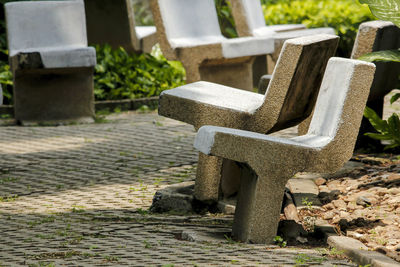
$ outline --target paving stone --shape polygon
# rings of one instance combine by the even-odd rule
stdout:
[[[318,197],[319,190],[313,179],[305,178],[293,178],[288,181],[287,185],[293,197],[296,207],[303,208],[307,207],[307,203],[313,206],[320,206],[322,205]]]
[[[155,192],[169,185],[194,180],[198,153],[193,148],[194,131],[192,126],[159,117],[155,113],[141,114],[129,112],[110,116],[107,123],[49,127],[18,127],[14,126],[0,127],[0,194],[3,198],[0,205],[0,266],[40,265],[52,263],[56,266],[159,266],[170,264],[177,266],[214,266],[229,265],[252,266],[256,265],[281,266],[294,266],[300,254],[323,258],[314,249],[286,249],[238,243],[225,238],[189,242],[179,238],[182,232],[206,233],[230,231],[233,216],[152,214],[148,212]],[[343,260],[327,259],[314,266],[356,266]],[[160,121],[163,126],[156,126],[152,121]]]

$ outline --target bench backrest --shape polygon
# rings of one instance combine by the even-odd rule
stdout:
[[[235,1],[240,1],[243,7],[243,11],[249,26],[250,30],[252,31],[258,28],[265,27],[266,25],[264,16],[260,0],[232,0]]]
[[[157,28],[157,33],[161,47],[167,58],[174,58],[175,53],[174,48],[181,46],[187,46],[196,45],[219,42],[225,39],[222,34],[220,29],[216,10],[214,0],[152,0],[152,10],[155,24]]]
[[[286,41],[281,52],[268,87],[265,94],[265,101],[258,111],[260,117],[267,113],[274,123],[273,127],[267,131],[272,132],[297,125],[311,114],[315,104],[327,63],[330,57],[334,56],[338,44],[339,36],[322,34],[292,39]]]
[[[158,0],[162,17],[166,31],[166,34],[169,39],[192,37],[194,38],[206,36],[220,36],[221,32],[219,26],[218,19],[213,0]]]
[[[374,64],[356,60],[341,58],[331,58],[328,63],[310,126],[306,135],[294,138],[310,144],[315,147],[321,147],[322,149],[313,160],[313,164],[308,166],[311,170],[316,171],[328,172],[338,168],[352,156],[355,143],[361,122],[370,87],[374,76],[375,68]]]
[[[132,0],[84,0],[85,4],[85,9],[87,24],[88,41],[92,44],[102,44],[107,43],[114,47],[122,46],[128,50],[140,50],[140,40],[137,38],[135,28],[135,18],[133,8]]]
[[[27,50],[38,48],[51,48],[71,46],[79,46],[77,47],[87,46],[87,42],[85,20],[84,5],[82,1],[34,1],[30,2],[12,2],[5,4],[5,8],[7,27],[8,46],[10,51],[11,56],[18,51]]]
[[[238,31],[239,36],[252,36],[254,31],[255,30],[266,26],[265,20],[260,0],[230,0],[231,4],[232,14],[235,21],[236,27],[237,33]]]

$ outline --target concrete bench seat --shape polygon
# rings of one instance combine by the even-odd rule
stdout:
[[[375,70],[374,64],[349,59],[333,58],[329,60],[324,76],[310,127],[306,135],[287,139],[274,137],[258,133],[215,126],[204,126],[200,128],[196,136],[194,146],[204,154],[226,158],[237,162],[241,176],[241,181],[232,231],[235,238],[241,241],[255,243],[272,243],[277,231],[285,186],[287,182],[295,173],[307,171],[323,173],[337,171],[352,155],[355,142]]]
[[[9,54],[11,69],[13,73],[14,91],[14,109],[15,117],[21,124],[40,123],[49,123],[89,121],[93,121],[94,113],[93,74],[96,63],[96,56],[95,49],[87,46],[84,6],[82,1],[20,1],[5,3],[5,8]]]
[[[162,52],[168,60],[180,60],[185,68],[188,83],[204,80],[251,91],[253,91],[252,73],[251,66],[254,56],[266,54],[270,53],[274,51],[273,40],[267,36],[256,38],[239,38],[231,40],[224,37],[221,32],[219,25],[217,14],[213,0],[152,0],[151,3],[153,15]]]
[[[223,37],[209,36],[205,36],[200,38],[194,37],[173,38],[170,40],[171,46],[177,50],[188,48],[191,48],[193,54],[193,48],[197,48],[202,52],[201,56],[208,59],[217,58],[227,58],[227,59],[251,56],[264,54],[271,50],[271,49],[266,43],[270,42],[270,37],[244,38],[240,38],[228,39]]]
[[[194,125],[202,125],[206,124],[221,125],[232,125],[232,127],[239,125],[243,125],[264,102],[264,96],[260,94],[233,88],[209,82],[200,81],[186,85],[170,90],[165,91],[161,97],[160,102],[160,106],[161,110],[159,112],[161,115]]]
[[[138,38],[139,39],[143,39],[145,38],[156,34],[156,27],[154,26],[137,26],[135,27],[136,35]]]
[[[88,41],[92,44],[109,44],[114,48],[123,47],[128,53],[150,53],[153,47],[157,43],[156,26],[136,26],[135,17],[132,0],[84,0],[87,23]]]
[[[275,43],[275,50],[271,57],[275,63],[277,59],[284,42],[285,41],[289,39],[318,34],[335,34],[335,32],[333,28],[327,27],[319,27],[321,28],[303,29],[299,29],[290,31],[286,31],[278,32],[274,33],[273,36]],[[257,30],[255,30],[254,34],[257,34]]]
[[[339,37],[332,35],[315,35],[288,40],[285,44],[265,95],[244,91],[234,88],[208,82],[197,82],[162,92],[159,99],[159,107],[158,111],[160,115],[186,122],[191,124],[197,129],[205,124],[243,129],[263,133],[271,132],[297,125],[311,114],[326,65],[328,61],[335,53]],[[200,152],[195,187],[195,197],[202,201],[216,201],[220,198],[232,194],[235,189],[230,181],[231,189],[224,189],[224,176],[221,169],[231,169],[229,162],[222,162],[221,158],[206,156]]]
[[[235,22],[235,26],[239,36],[252,36],[268,34],[276,32],[294,31],[307,28],[302,24],[288,24],[274,25],[266,26],[264,16],[261,5],[260,0],[229,0],[231,4],[232,15]]]
[[[93,67],[96,63],[96,50],[92,47],[69,47],[57,48],[51,47],[49,48],[32,48],[21,51],[14,51],[9,55],[12,67],[15,70],[19,68],[23,69],[30,68],[45,68],[49,69],[54,68],[62,68],[85,67]]]
[[[302,24],[280,24],[278,25],[270,25],[267,27],[261,27],[254,30],[254,35],[264,35],[268,33],[264,31],[271,31],[271,30],[276,33],[291,31],[299,30],[307,28]]]
[[[261,5],[260,0],[230,0],[231,4],[232,12],[233,17],[235,22],[235,26],[239,36],[262,36],[280,33],[286,33],[286,36],[289,37],[294,34],[292,38],[314,34],[306,29],[305,25],[301,24],[296,24],[266,25]],[[319,33],[334,34],[333,28],[321,28]],[[296,35],[295,31],[302,30],[302,35]]]

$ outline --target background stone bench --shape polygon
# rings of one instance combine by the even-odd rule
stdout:
[[[177,60],[181,61],[186,71],[187,82],[195,82],[201,80],[213,82],[246,90],[253,91],[252,70],[251,66],[255,56],[260,55],[265,55],[274,51],[273,40],[268,37],[252,37],[228,39],[223,36],[220,29],[215,5],[213,0],[152,0],[151,5],[161,49],[166,58],[170,60]]]
[[[5,5],[9,57],[14,83],[14,109],[15,117],[20,123],[41,122],[74,121],[91,120],[94,115],[93,74],[96,58],[95,48],[87,47],[84,7],[82,1],[45,1],[33,2],[10,2]]]

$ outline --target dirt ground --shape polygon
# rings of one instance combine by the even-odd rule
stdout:
[[[307,226],[311,218],[325,220],[335,227],[338,234],[354,238],[364,243],[368,248],[382,253],[400,262],[400,157],[386,154],[378,155],[356,154],[352,159],[355,166],[340,174],[335,176],[324,176],[314,179],[319,188],[319,198],[322,204],[321,208],[310,207],[301,210],[299,214],[303,224]]]

